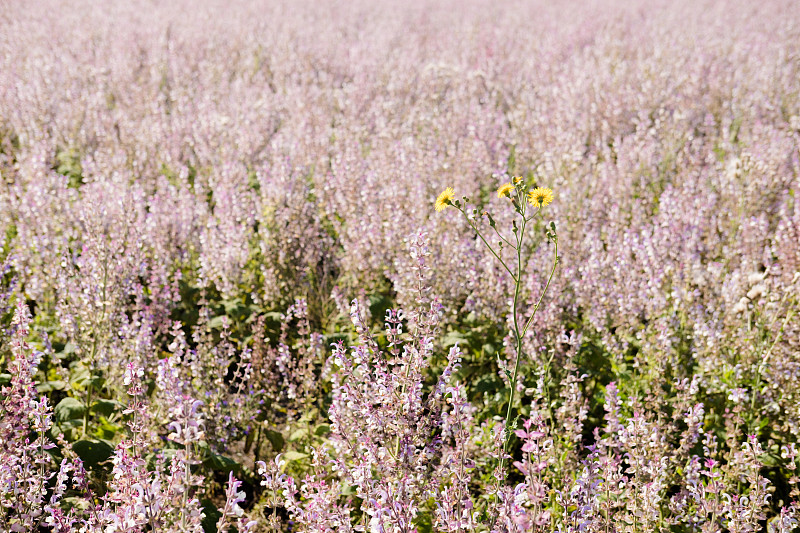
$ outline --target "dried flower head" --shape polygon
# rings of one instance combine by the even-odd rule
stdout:
[[[452,204],[452,201],[454,197],[454,191],[452,187],[447,187],[438,197],[435,203],[435,208],[438,213],[447,207],[447,206]]]
[[[552,202],[554,198],[553,191],[549,188],[544,188],[538,187],[528,193],[528,199],[529,203],[536,207],[541,207],[546,206]]]

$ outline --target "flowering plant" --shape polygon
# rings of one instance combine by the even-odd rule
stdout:
[[[4,0],[0,26],[0,531],[108,533],[276,531],[703,532],[795,532],[800,518],[800,319],[800,111],[799,12],[790,0],[666,2],[369,1],[287,2]]]
[[[527,257],[525,255],[526,246],[525,237],[526,229],[542,216],[542,209],[552,202],[554,198],[553,190],[547,188],[537,187],[529,191],[523,177],[514,177],[512,182],[501,185],[497,191],[498,198],[505,198],[509,200],[518,218],[513,220],[510,238],[500,231],[492,215],[486,210],[480,211],[480,217],[488,219],[488,225],[498,239],[496,247],[490,244],[478,223],[479,208],[474,208],[469,212],[469,198],[465,196],[460,200],[454,200],[454,191],[449,187],[442,192],[435,202],[436,210],[440,211],[447,206],[453,206],[465,217],[469,225],[495,258],[503,267],[514,283],[511,317],[515,345],[513,355],[515,361],[513,375],[507,376],[510,380],[505,425],[507,434],[505,438],[499,467],[502,472],[511,437],[511,419],[515,393],[518,386],[518,375],[523,355],[523,341],[549,288],[559,260],[558,251],[558,240],[555,223],[551,221],[546,232],[546,239],[553,244],[553,263],[546,283],[526,320],[526,313],[520,312],[520,300]],[[503,259],[504,249],[512,251],[516,261],[510,263]],[[546,369],[543,374],[548,379],[550,374]]]

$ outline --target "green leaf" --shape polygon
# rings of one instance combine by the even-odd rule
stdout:
[[[239,468],[239,464],[231,458],[209,452],[204,459],[203,464],[208,467],[212,468],[213,470],[230,471],[235,470]]]
[[[282,455],[282,458],[289,462],[301,460],[309,456],[307,454],[295,451],[289,451]]]
[[[301,428],[296,430],[291,434],[289,438],[289,442],[295,442],[308,436],[309,431],[305,428]]]
[[[201,443],[200,448],[203,457],[202,461],[203,465],[214,470],[228,472],[234,470],[240,470],[241,466],[234,460],[225,456],[216,454],[210,449],[206,443]]]
[[[213,501],[208,499],[203,499],[200,501],[204,516],[201,523],[204,533],[217,533],[217,524],[222,515]]]
[[[122,404],[114,400],[98,400],[92,404],[92,411],[100,414],[107,417],[111,415],[116,409],[123,407]]]
[[[271,444],[275,452],[281,452],[285,444],[285,441],[282,434],[276,431],[272,430],[265,430],[264,435]]]
[[[223,321],[227,318],[223,315],[217,316],[210,319],[208,323],[208,327],[212,329],[222,329],[223,325]],[[230,321],[228,318],[228,322],[230,325]]]
[[[415,523],[418,533],[431,533],[434,531],[430,513],[420,513]]]
[[[227,315],[232,315],[236,313],[242,305],[241,301],[237,299],[230,299],[226,300],[223,300],[220,302],[225,310]]]
[[[777,467],[781,465],[783,461],[779,456],[771,454],[765,454],[758,457],[763,466],[770,467],[770,468]]]
[[[75,353],[76,349],[76,345],[71,342],[67,342],[62,351],[58,354],[56,355],[61,355],[66,356]]]
[[[272,311],[271,312],[267,312],[263,314],[266,320],[274,321],[275,322],[282,323],[284,319],[282,313],[278,312]]]
[[[61,499],[61,503],[66,505],[68,509],[84,510],[88,509],[90,504],[90,500],[82,496],[69,496]]]
[[[443,339],[442,342],[443,347],[449,347],[458,344],[465,345],[469,345],[469,339],[465,335],[460,332],[456,331],[451,331],[446,334]]]
[[[57,404],[54,409],[54,414],[57,421],[64,421],[82,419],[85,412],[85,404],[78,399],[70,397],[66,397]]]
[[[67,384],[63,381],[59,380],[54,380],[52,381],[46,381],[36,386],[38,393],[46,393],[51,392],[55,390],[63,390]]]
[[[304,411],[299,420],[307,423],[318,419],[318,415],[319,413],[317,407],[310,407]]]
[[[385,295],[380,293],[375,294],[370,294],[368,297],[368,303],[371,315],[374,317],[383,317],[386,315],[386,311],[391,308],[392,300]]]
[[[109,459],[115,449],[105,440],[90,440],[89,439],[76,441],[72,446],[73,450],[77,453],[87,467],[91,468],[96,467],[101,463]]]
[[[123,428],[122,425],[113,423],[107,420],[104,416],[100,416],[96,424],[96,429],[94,433],[98,438],[110,440],[114,438]]]
[[[330,433],[330,425],[328,424],[321,424],[316,427],[316,428],[314,432],[315,435],[320,436],[326,435]]]
[[[96,389],[101,389],[105,382],[105,379],[100,376],[91,373],[89,369],[81,365],[77,365],[70,375],[70,382],[74,388],[81,390],[91,386]]]

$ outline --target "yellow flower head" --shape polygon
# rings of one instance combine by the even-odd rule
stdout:
[[[528,199],[529,203],[536,207],[541,207],[546,206],[552,202],[554,198],[553,191],[549,188],[544,188],[538,187],[528,193]]]
[[[447,206],[452,204],[452,200],[454,199],[454,191],[452,187],[448,187],[437,197],[435,204],[435,208],[438,213],[447,207]]]
[[[523,178],[521,177],[514,177],[513,179],[513,183],[516,185],[522,182]]]
[[[507,183],[502,185],[498,188],[497,193],[498,198],[506,197],[510,197],[511,192],[515,191],[515,187],[510,183]]]

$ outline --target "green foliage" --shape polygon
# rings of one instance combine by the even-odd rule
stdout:
[[[59,422],[82,419],[84,415],[86,408],[85,404],[79,400],[71,397],[67,397],[63,399],[55,406],[54,411],[55,420]]]
[[[222,515],[218,509],[214,501],[205,497],[200,502],[203,511],[204,517],[201,523],[204,533],[217,533],[217,524]]]
[[[76,441],[72,445],[72,449],[83,461],[86,468],[93,469],[97,468],[111,457],[114,451],[113,443],[105,440],[95,439],[84,439]]]
[[[56,154],[56,163],[54,169],[56,172],[68,178],[68,185],[70,188],[77,189],[85,183],[81,161],[81,157],[79,151],[74,148],[67,148],[59,150]]]

